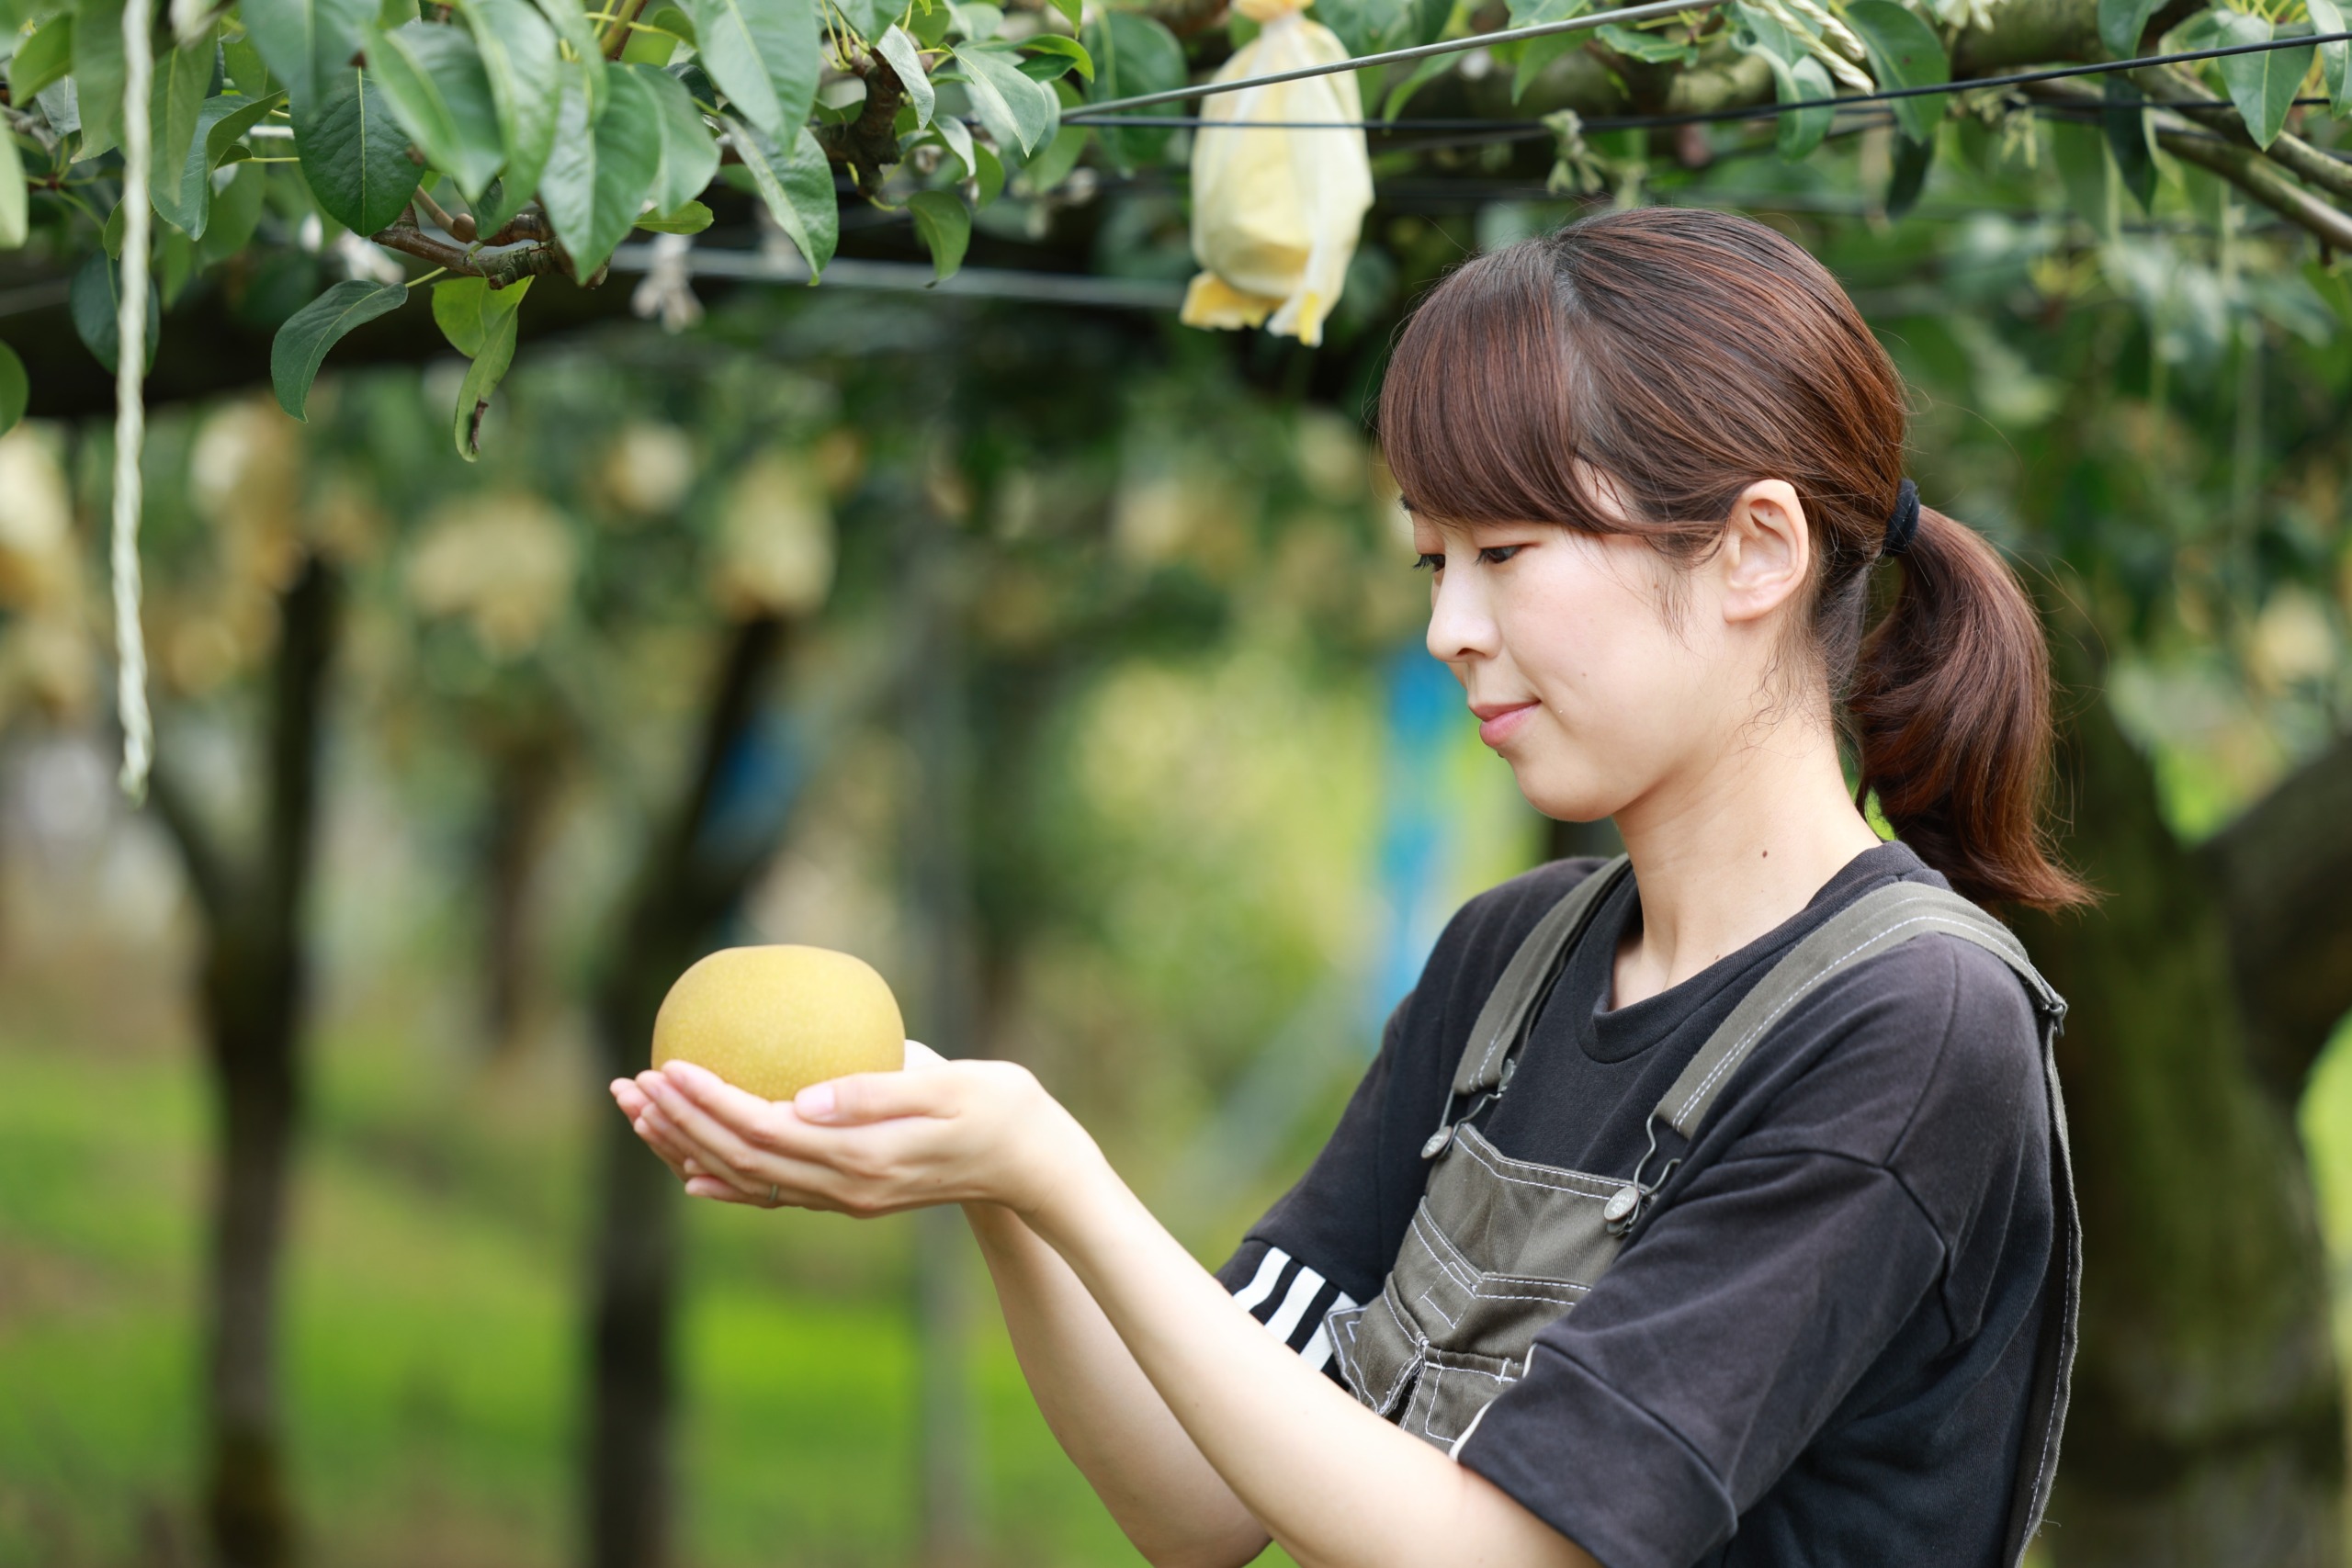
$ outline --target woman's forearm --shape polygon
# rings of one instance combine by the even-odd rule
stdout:
[[[1177,1424],[1249,1511],[1306,1568],[1371,1568],[1444,1562],[1472,1568],[1597,1568],[1595,1561],[1483,1478],[1368,1411],[1263,1331],[1151,1216],[1106,1164],[1069,1184],[1030,1219],[1033,1227],[1069,1263]]]
[[[1050,1427],[1137,1550],[1159,1568],[1222,1568],[1249,1562],[1263,1550],[1269,1536],[1185,1433],[1070,1266],[1008,1209],[974,1202],[964,1209],[988,1264],[1023,1372]]]

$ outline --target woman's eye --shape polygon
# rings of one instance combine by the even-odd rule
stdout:
[[[1485,547],[1479,551],[1479,558],[1485,565],[1500,565],[1511,559],[1525,547],[1518,545]]]
[[[1414,570],[1442,571],[1445,563],[1445,557],[1441,553],[1419,553],[1414,562]]]

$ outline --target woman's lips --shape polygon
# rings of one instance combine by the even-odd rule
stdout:
[[[1539,705],[1532,701],[1508,705],[1473,705],[1473,711],[1480,720],[1479,733],[1481,740],[1491,748],[1498,749],[1523,726]]]

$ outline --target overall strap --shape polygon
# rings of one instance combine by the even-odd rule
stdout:
[[[1555,979],[1567,951],[1574,945],[1595,909],[1625,873],[1630,862],[1622,854],[1593,871],[1548,911],[1522,941],[1487,998],[1471,1031],[1453,1082],[1452,1094],[1457,1098],[1494,1090],[1501,1085],[1505,1062],[1522,1035],[1531,1015]]]
[[[2063,1018],[2065,1003],[2034,968],[2016,937],[1984,910],[1954,892],[1915,884],[1897,883],[1865,893],[1798,943],[1751,989],[1700,1049],[1651,1114],[1652,1124],[1668,1124],[1687,1142],[1693,1139],[1738,1069],[1778,1019],[1837,973],[1917,936],[1946,933],[1973,942],[2003,960],[2028,987],[2039,1015],[2052,1023]]]
[[[1999,957],[2026,987],[2037,1014],[2050,1128],[2050,1166],[2056,1231],[2052,1260],[2059,1293],[2041,1323],[2026,1435],[2014,1483],[2003,1562],[2017,1568],[2041,1523],[2055,1470],[2077,1337],[2081,1259],[2080,1226],[2071,1175],[2069,1137],[2052,1051],[2067,1006],[2035,968],[2017,938],[1984,911],[1954,892],[1900,882],[1865,894],[1797,944],[1751,989],[1693,1058],[1649,1117],[1649,1145],[1632,1181],[1609,1204],[1610,1229],[1621,1235],[1631,1230],[1679,1160],[1672,1160],[1646,1185],[1642,1175],[1656,1150],[1661,1123],[1693,1141],[1736,1071],[1781,1017],[1839,971],[1920,935],[1947,934],[1970,942]]]
[[[1421,1149],[1424,1159],[1433,1159],[1446,1149],[1456,1123],[1472,1116],[1502,1091],[1531,1017],[1556,978],[1566,956],[1589,924],[1594,910],[1628,871],[1629,858],[1623,854],[1597,868],[1546,912],[1517,948],[1480,1010],[1458,1062],[1444,1118]],[[1472,1102],[1456,1116],[1453,1108],[1466,1098]]]

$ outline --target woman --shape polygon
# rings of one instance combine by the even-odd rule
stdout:
[[[1276,1539],[1303,1564],[1984,1564],[2014,1562],[2039,1521],[2063,1408],[2074,1311],[2073,1217],[2047,1045],[2063,1006],[1973,900],[2060,907],[2085,893],[2046,853],[2039,824],[2050,736],[2046,659],[2034,614],[1996,554],[1903,479],[1904,393],[1893,367],[1831,276],[1795,246],[1747,220],[1652,209],[1594,218],[1466,264],[1431,294],[1401,338],[1382,397],[1382,434],[1433,585],[1429,639],[1530,801],[1555,818],[1615,818],[1630,863],[1554,863],[1475,899],[1452,921],[1323,1154],[1213,1278],[1155,1223],[1071,1118],[1019,1066],[975,1060],[841,1080],[770,1106],[683,1065],[613,1085],[623,1111],[698,1197],[871,1213],[964,1203],[1030,1383],[1055,1432],[1137,1547],[1157,1564],[1241,1563]],[[1856,803],[1871,793],[1900,840],[1883,842]],[[1875,581],[1892,603],[1866,637]]]

